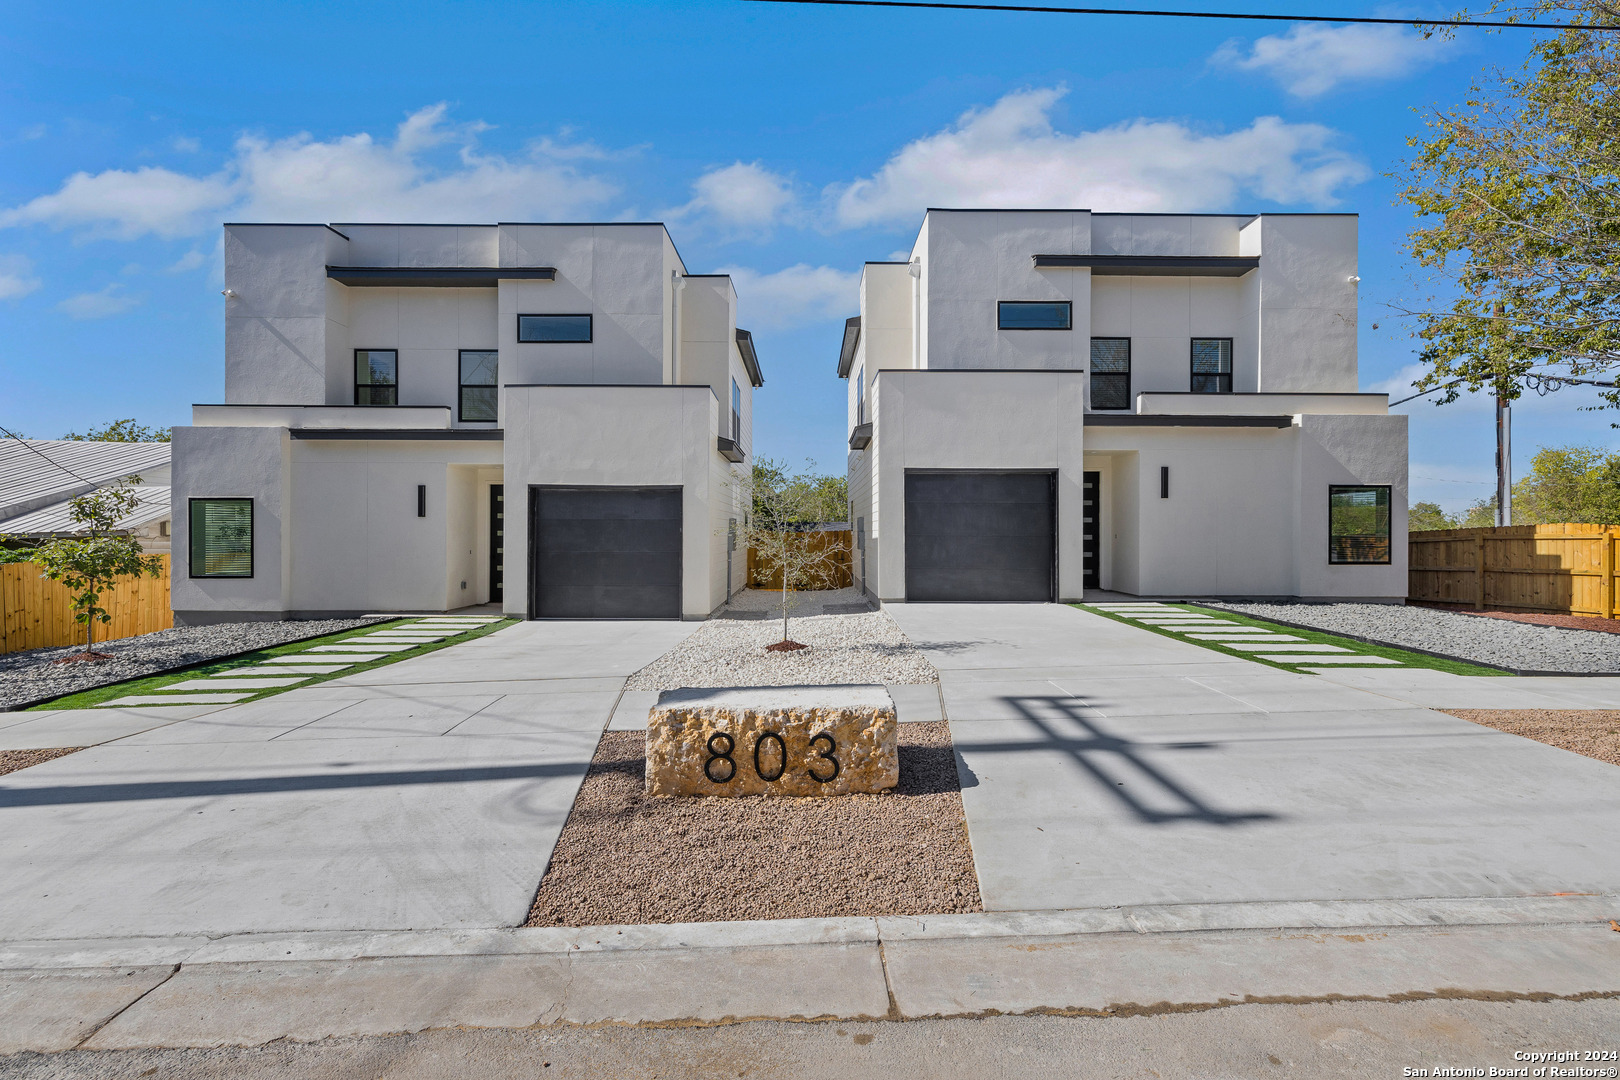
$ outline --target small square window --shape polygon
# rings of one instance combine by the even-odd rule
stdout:
[[[494,350],[461,350],[459,354],[459,419],[463,422],[492,422],[497,420],[498,396],[498,352]]]
[[[397,377],[398,363],[398,354],[396,350],[378,350],[356,349],[354,353],[355,359],[355,405],[398,405]]]
[[[197,578],[251,578],[253,574],[253,501],[247,498],[191,498],[189,502],[189,552],[190,576]]]
[[[517,341],[521,343],[590,343],[593,339],[592,315],[587,314],[565,315],[553,314],[537,315],[518,315]]]
[[[1092,338],[1090,345],[1090,403],[1093,410],[1127,410],[1131,404],[1130,381],[1131,355],[1130,338]]]
[[[1232,393],[1232,339],[1191,339],[1191,391],[1197,393]]]
[[[1072,318],[1072,304],[1066,301],[1057,302],[1001,301],[998,305],[998,328],[1002,330],[1070,330]]]
[[[1391,487],[1386,485],[1352,486],[1330,485],[1329,526],[1329,564],[1389,564],[1391,560]]]

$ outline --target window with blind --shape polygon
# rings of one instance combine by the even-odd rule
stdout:
[[[249,578],[253,576],[253,500],[246,498],[194,498],[189,501],[190,576],[200,578]]]
[[[378,350],[356,349],[354,353],[355,361],[355,405],[398,405],[397,377],[398,361],[398,350]]]
[[[1191,391],[1197,393],[1232,393],[1232,338],[1216,339],[1191,339]]]
[[[1329,564],[1389,564],[1391,560],[1391,487],[1387,485],[1329,485]]]
[[[740,444],[741,438],[741,419],[742,397],[740,387],[736,380],[731,379],[731,421],[732,439]]]
[[[1092,338],[1090,346],[1090,403],[1093,410],[1109,410],[1128,409],[1131,403],[1130,382],[1131,350],[1130,338]]]
[[[459,355],[459,390],[458,413],[461,422],[492,422],[497,420],[498,368],[498,352],[493,350],[460,350]]]

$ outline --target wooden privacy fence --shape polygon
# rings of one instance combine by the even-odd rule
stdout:
[[[794,543],[805,545],[812,551],[828,551],[830,555],[829,563],[822,566],[812,579],[795,583],[795,589],[834,589],[851,587],[854,583],[851,557],[852,545],[852,531],[847,529],[808,530],[792,534]],[[748,587],[757,589],[781,590],[783,586],[780,569],[769,575],[760,564],[756,549],[751,547],[748,552]]]
[[[1415,532],[1409,533],[1409,599],[1489,608],[1614,617],[1620,599],[1616,590],[1616,545],[1620,540],[1620,527],[1590,524],[1547,524]]]
[[[0,564],[0,654],[36,648],[81,644],[84,639],[84,625],[74,621],[74,611],[68,590],[59,583],[43,578],[38,565],[31,563]],[[102,596],[102,604],[112,616],[111,624],[96,623],[95,640],[100,641],[139,635],[173,627],[173,617],[170,600],[170,556],[161,554],[162,568],[159,577],[119,578]]]

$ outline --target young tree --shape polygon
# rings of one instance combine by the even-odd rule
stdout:
[[[99,428],[92,428],[83,434],[71,432],[63,436],[63,440],[78,441],[97,441],[135,443],[159,442],[166,443],[171,441],[171,430],[140,425],[134,418],[112,421]]]
[[[60,582],[70,591],[76,611],[75,620],[86,627],[85,651],[63,659],[72,660],[93,660],[107,658],[93,651],[94,623],[111,623],[111,614],[100,605],[101,596],[117,577],[140,575],[159,576],[163,562],[157,556],[143,556],[139,543],[132,537],[117,533],[118,522],[129,516],[139,501],[129,487],[141,481],[133,476],[125,480],[71,500],[70,508],[81,535],[47,540],[31,551],[30,561],[40,564],[44,577]]]
[[[789,651],[806,648],[789,637],[789,620],[795,591],[815,587],[831,578],[841,567],[838,549],[817,542],[816,534],[803,527],[828,520],[829,501],[824,479],[806,471],[791,475],[781,463],[768,459],[757,459],[747,482],[747,501],[753,508],[745,524],[739,528],[738,539],[745,549],[752,549],[763,568],[772,577],[780,574],[782,582],[782,641],[767,647],[770,651]],[[833,504],[840,519],[844,512],[844,499]]]
[[[1620,361],[1620,32],[1572,30],[1541,39],[1532,48],[1523,73],[1489,72],[1462,106],[1427,114],[1427,134],[1408,140],[1417,153],[1407,167],[1401,197],[1421,218],[1406,244],[1414,261],[1431,271],[1443,294],[1412,309],[1428,369],[1416,384],[1420,389],[1447,388],[1446,402],[1455,399],[1462,386],[1515,398],[1528,386],[1547,387],[1544,376],[1612,376]],[[1516,19],[1555,14],[1563,21],[1585,24],[1620,22],[1620,4],[1610,0],[1509,0],[1490,9]],[[1620,389],[1604,393],[1611,406],[1620,406]]]
[[[1408,515],[1408,528],[1411,532],[1449,529],[1458,527],[1457,522],[1435,502],[1419,502],[1410,505]]]

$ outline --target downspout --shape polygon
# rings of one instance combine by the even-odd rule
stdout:
[[[921,370],[921,351],[920,342],[921,320],[920,310],[921,302],[920,281],[922,269],[920,257],[913,257],[908,264],[908,270],[912,280],[912,366],[914,370]]]

